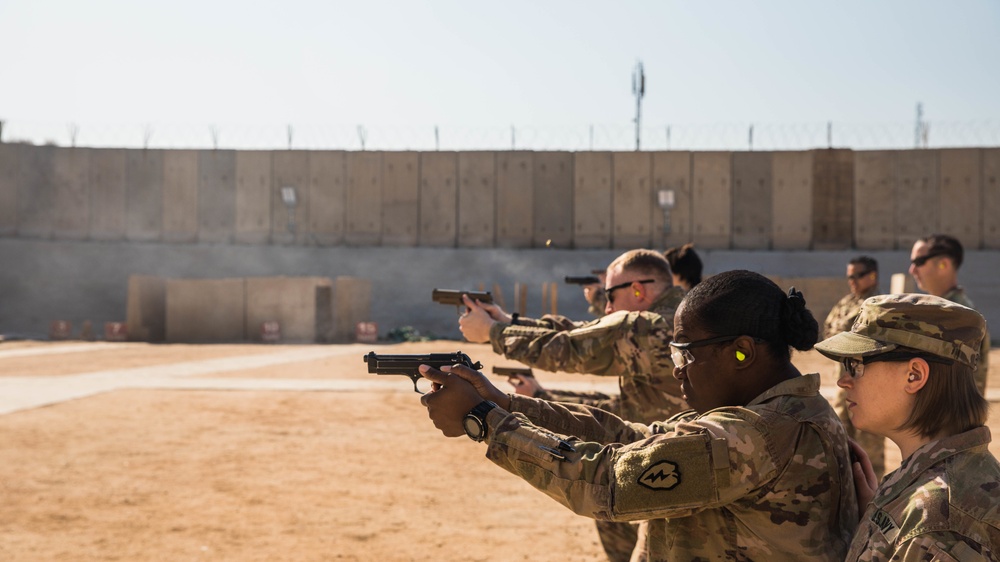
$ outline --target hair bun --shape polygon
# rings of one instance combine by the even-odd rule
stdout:
[[[801,351],[809,350],[818,340],[818,323],[806,306],[805,298],[801,292],[791,287],[782,306],[782,332],[787,344]]]
[[[788,294],[788,298],[797,306],[801,305],[803,308],[805,305],[805,300],[803,294],[799,291],[797,291],[794,286],[789,288]]]

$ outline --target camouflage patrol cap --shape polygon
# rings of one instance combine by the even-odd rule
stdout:
[[[875,355],[891,351],[899,347],[906,347],[958,362],[975,368],[979,359],[980,345],[985,333],[985,319],[976,311],[936,296],[917,294],[878,295],[867,299],[862,304],[859,315],[849,332],[842,332],[814,345],[818,351],[831,359],[838,360],[843,357]]]

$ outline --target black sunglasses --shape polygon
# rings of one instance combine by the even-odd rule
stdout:
[[[635,283],[645,284],[657,282],[655,279],[643,279],[645,280],[632,281],[621,283],[617,285],[610,287],[606,288],[605,291],[609,304],[614,302],[613,292],[619,289],[627,287]]]
[[[860,272],[850,275],[847,276],[847,279],[853,281],[859,280],[873,272],[871,270],[863,272]]]
[[[895,362],[908,361],[915,358],[919,358],[929,362],[944,364],[950,364],[950,361],[937,357],[909,352],[888,352],[882,354],[865,357],[846,357],[841,359],[841,363],[847,372],[853,378],[860,378],[864,373],[864,366],[876,362]]]
[[[925,255],[913,258],[910,263],[916,267],[921,267],[930,259],[942,256],[947,255],[947,253],[942,251],[936,252],[931,252]]]

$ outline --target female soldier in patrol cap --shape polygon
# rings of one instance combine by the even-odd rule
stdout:
[[[819,328],[799,292],[787,294],[763,276],[743,270],[716,274],[690,291],[675,313],[673,350],[676,376],[692,409],[651,425],[631,423],[599,409],[501,393],[481,374],[459,365],[441,372],[423,365],[420,372],[436,383],[436,390],[421,398],[432,420],[446,436],[466,435],[488,444],[486,457],[583,516],[612,521],[643,521],[633,560],[696,560],[841,561],[846,553],[858,515],[845,432],[834,411],[819,393],[819,375],[801,375],[790,362],[790,347],[806,351],[816,343]]]
[[[978,361],[988,360],[978,355],[986,324],[979,312],[932,295],[879,295],[866,300],[852,328],[815,345],[821,353],[845,364],[838,385],[844,389],[854,426],[892,440],[901,448],[902,466],[885,477],[879,486],[862,448],[853,448],[860,462],[854,464],[859,500],[867,505],[847,560],[852,561],[998,560],[1000,550],[1000,465],[989,451],[990,431],[985,425],[989,405],[976,388],[973,374]]]

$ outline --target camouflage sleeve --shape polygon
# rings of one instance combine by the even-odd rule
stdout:
[[[519,317],[517,321],[518,325],[542,328],[552,328],[551,323],[543,319],[536,319],[525,317]]]
[[[550,401],[584,404],[620,415],[620,396],[616,395],[612,396],[607,394],[595,391],[572,391],[556,389],[544,389],[538,393],[535,397]]]
[[[927,562],[931,561],[950,562],[984,562],[993,560],[988,553],[983,555],[983,547],[974,541],[954,532],[941,531],[921,534],[900,544],[891,555],[885,553],[884,559],[896,562]]]
[[[491,414],[490,428],[494,428],[487,452],[488,458],[578,514],[597,519],[624,521],[679,517],[730,503],[756,489],[776,475],[777,469],[764,436],[755,424],[734,413],[718,411],[689,422],[678,423],[672,433],[652,435],[634,430],[630,439],[619,442],[598,442],[566,437],[570,432],[554,435],[547,430],[572,429],[573,421],[554,428],[541,414],[538,420],[530,415],[508,415],[495,409]],[[630,437],[629,432],[623,430],[622,437]]]
[[[511,394],[511,412],[522,414],[532,423],[564,435],[571,435],[582,440],[602,443],[624,443],[644,438],[651,433],[650,428],[642,424],[629,422],[620,418],[611,411],[583,403],[557,402]]]
[[[491,327],[490,338],[494,352],[543,370],[582,373],[606,376],[619,376],[626,372],[627,366],[618,361],[615,346],[617,342],[628,338],[636,325],[636,320],[644,315],[648,316],[653,327],[666,322],[659,316],[651,313],[622,311],[614,313],[567,331],[496,323]],[[642,330],[652,330],[643,324]]]

